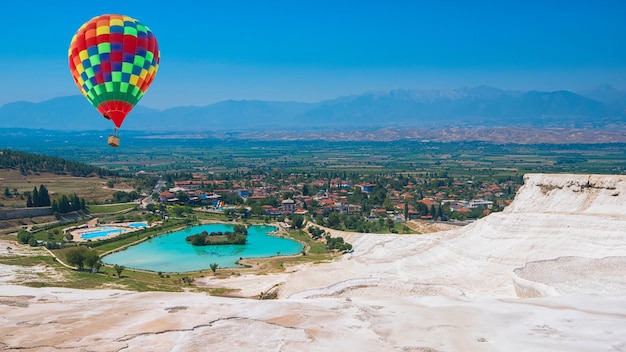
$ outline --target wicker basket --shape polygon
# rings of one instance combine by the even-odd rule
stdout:
[[[109,135],[108,140],[108,144],[113,147],[117,147],[119,146],[120,138],[117,136],[113,135]]]

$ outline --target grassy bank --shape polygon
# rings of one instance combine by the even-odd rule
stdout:
[[[28,251],[30,255],[19,255],[16,250],[12,255],[0,256],[0,264],[15,265],[28,268],[26,272],[31,273],[20,280],[19,284],[34,287],[62,287],[82,289],[119,289],[137,291],[168,291],[173,292],[186,291],[205,292],[212,295],[236,295],[236,289],[222,288],[198,287],[194,281],[205,276],[215,275],[209,268],[201,271],[181,273],[160,273],[124,268],[119,276],[113,266],[102,266],[97,273],[66,268],[47,252],[45,248],[11,244],[11,246],[20,246],[20,252]],[[304,244],[305,248],[301,254],[290,256],[277,256],[269,258],[255,258],[253,265],[245,268],[219,268],[216,276],[224,278],[246,274],[265,274],[284,271],[285,267],[308,263],[318,263],[330,260],[338,254],[329,253],[324,243],[312,240],[308,234],[300,230],[280,232],[281,236],[289,237]],[[110,239],[83,243],[94,250],[100,255],[115,251],[157,235],[173,231],[200,223],[195,219],[171,220],[162,225],[136,231]],[[50,251],[63,262],[67,262],[66,253],[74,247]],[[0,239],[16,241],[15,235],[2,235]]]

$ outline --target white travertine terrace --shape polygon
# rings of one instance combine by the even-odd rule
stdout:
[[[409,235],[340,233],[356,250],[330,263],[294,266],[279,274],[234,276],[227,279],[203,278],[198,285],[238,288],[242,296],[254,296],[278,283],[279,299],[269,301],[216,297],[198,293],[133,292],[109,289],[91,291],[59,288],[32,288],[18,285],[20,276],[32,274],[19,267],[0,265],[0,349],[44,351],[193,351],[216,350],[243,351],[551,351],[626,351],[626,177],[613,175],[529,174],[511,206],[462,228],[424,235]],[[6,255],[5,243],[0,243],[0,255]],[[45,268],[37,268],[47,275],[55,275]]]

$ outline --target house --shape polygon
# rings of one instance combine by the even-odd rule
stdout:
[[[184,181],[176,181],[174,184],[176,188],[186,189],[193,190],[199,189],[203,184],[202,181],[194,180],[188,180]]]
[[[282,215],[282,214],[280,210],[274,207],[267,205],[263,206],[262,207],[268,216],[275,217]]]
[[[382,208],[373,208],[375,209],[371,209],[370,214],[371,217],[376,218],[387,215],[387,213],[386,209]]]
[[[361,187],[362,191],[368,193],[372,193],[374,188],[377,185],[373,184],[362,184]]]
[[[423,204],[427,206],[437,206],[440,204],[432,199],[425,198],[418,201],[418,202]]]
[[[493,205],[493,201],[488,201],[481,199],[474,199],[469,202],[469,208],[477,208],[490,209]]]
[[[307,210],[306,210],[302,208],[299,207],[294,210],[294,214],[305,215],[307,214]]]
[[[159,194],[159,202],[163,202],[162,203],[166,202],[170,202],[174,199],[176,199],[176,194],[172,192],[168,191],[164,191]]]
[[[282,201],[282,208],[283,212],[290,213],[292,213],[295,209],[295,201],[292,199],[287,199]]]
[[[348,204],[348,212],[351,213],[361,212],[362,208],[362,206],[358,204]]]
[[[409,220],[411,219],[415,219],[419,217],[420,215],[421,214],[417,211],[413,209],[409,210],[408,209],[407,215]]]

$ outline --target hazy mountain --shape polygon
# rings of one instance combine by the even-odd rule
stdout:
[[[79,130],[110,129],[113,124],[109,121],[105,120],[81,94],[75,96],[59,97],[38,103],[26,102],[22,101],[6,104],[0,107],[0,127],[9,128],[30,128],[56,130]],[[159,114],[159,110],[154,110],[140,106],[136,106],[132,114],[142,115]]]
[[[609,85],[601,85],[592,89],[586,90],[579,93],[584,96],[595,100],[605,104],[612,108],[621,110],[622,112],[626,111],[626,92],[620,91]]]
[[[124,128],[135,129],[145,129],[146,124],[150,125],[149,129],[160,130],[174,129],[179,130],[203,130],[226,129],[244,130],[252,128],[267,127],[267,128],[281,126],[286,122],[292,127],[297,126],[297,121],[293,121],[294,117],[300,115],[310,109],[311,104],[290,102],[244,101],[228,100],[202,107],[177,107],[164,110],[157,114],[150,112],[138,114],[124,124]]]
[[[437,128],[459,126],[477,126],[500,127],[512,126],[553,127],[597,127],[626,123],[624,111],[619,106],[620,92],[609,88],[589,90],[586,97],[569,91],[535,92],[508,91],[486,86],[459,89],[423,91],[397,89],[391,91],[371,92],[313,103],[228,100],[201,107],[191,106],[158,110],[137,106],[123,125],[125,130],[166,131],[170,130],[183,131],[280,129],[285,130],[302,128],[329,129],[380,127],[403,127]],[[39,103],[21,102],[10,103],[0,107],[0,128],[37,128],[57,130],[104,130],[112,128],[112,124],[101,117],[81,95],[53,99]]]

